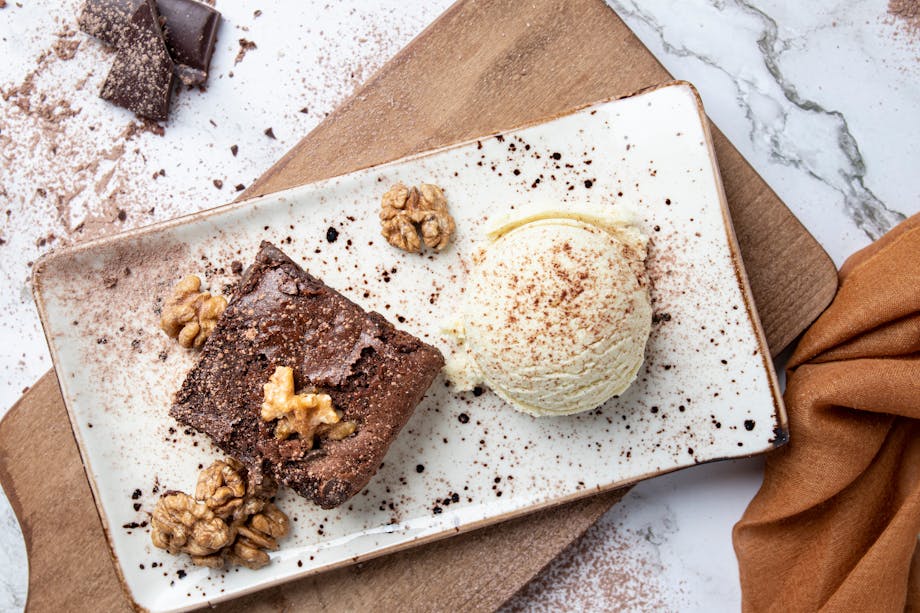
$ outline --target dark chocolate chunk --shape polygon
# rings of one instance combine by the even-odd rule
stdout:
[[[133,14],[117,46],[117,51],[113,64],[100,93],[101,97],[149,119],[159,121],[167,119],[173,82],[174,65],[167,50],[158,21],[155,6],[152,0],[145,0]]]
[[[194,0],[158,0],[155,4],[167,48],[174,62],[177,74],[183,82],[189,85],[201,85],[207,80],[209,66],[215,46],[217,32],[220,22],[220,13],[212,7]],[[132,17],[145,0],[87,0],[78,21],[80,28],[86,33],[118,48],[126,34]]]
[[[78,21],[79,26],[84,32],[116,47],[124,35],[129,23],[139,7],[144,4],[144,0],[87,0]]]
[[[201,352],[201,357],[180,388],[170,413],[175,419],[208,435],[220,449],[249,466],[251,472],[269,475],[325,508],[335,507],[363,489],[382,463],[385,454],[444,364],[440,351],[392,325],[379,313],[367,312],[302,269],[278,249],[266,242],[240,281],[233,296]],[[332,397],[333,407],[343,412],[343,419],[357,423],[356,433],[342,440],[320,439],[317,448],[312,440],[276,439],[273,425],[259,418],[264,386],[278,365],[292,367],[298,389],[315,386]]]
[[[157,0],[158,11],[164,22],[164,33],[167,46],[175,64],[178,76],[186,85],[201,85],[207,80],[210,61],[215,47],[217,32],[221,17],[220,13],[211,6],[192,0]]]

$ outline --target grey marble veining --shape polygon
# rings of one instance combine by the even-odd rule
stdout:
[[[19,527],[15,516],[5,496],[0,496],[0,611],[19,611],[24,608],[26,592],[24,582],[27,575],[27,564],[25,548],[22,539],[19,535]]]
[[[775,162],[798,169],[839,193],[848,216],[867,237],[874,240],[905,218],[904,214],[887,206],[865,185],[866,163],[843,113],[800,94],[797,87],[784,73],[782,67],[782,54],[790,48],[790,41],[781,36],[777,22],[753,3],[741,0],[711,1],[712,7],[720,12],[719,18],[732,19],[733,11],[752,18],[755,23],[740,44],[755,45],[761,56],[762,66],[770,78],[770,83],[759,77],[756,66],[746,65],[745,69],[752,73],[737,72],[726,66],[726,58],[710,54],[705,47],[692,47],[671,35],[657,15],[641,4],[632,0],[609,0],[615,10],[629,22],[642,21],[656,33],[666,54],[684,58],[693,58],[729,77],[734,85],[734,98],[750,124],[749,138],[751,142],[767,140],[769,144],[769,156]],[[810,128],[814,137],[821,139],[822,160],[815,160],[800,148],[798,135],[790,133],[798,121]],[[751,97],[756,94],[769,96],[777,105],[780,114],[764,118],[753,106]],[[809,148],[815,148],[814,140],[807,140]]]

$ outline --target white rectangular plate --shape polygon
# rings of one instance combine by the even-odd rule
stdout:
[[[339,566],[705,461],[760,453],[785,441],[785,418],[772,367],[741,265],[700,100],[690,84],[677,82],[628,98],[596,104],[551,121],[187,217],[52,254],[36,266],[34,289],[67,408],[105,530],[126,589],[136,606],[155,611],[180,610],[222,600],[300,576]],[[250,263],[261,240],[270,239],[327,284],[450,354],[451,347],[438,332],[459,304],[470,257],[490,216],[549,203],[567,207],[586,203],[636,211],[636,224],[651,238],[649,262],[655,320],[644,367],[633,387],[598,410],[572,417],[536,419],[511,410],[491,393],[456,394],[439,377],[388,454],[384,464],[365,491],[338,509],[325,512],[286,490],[279,494],[279,506],[293,518],[293,531],[265,569],[218,571],[200,568],[152,547],[146,523],[160,493],[169,489],[192,490],[199,468],[222,455],[205,437],[183,429],[167,415],[172,396],[197,357],[158,331],[158,309],[173,284],[185,274],[200,274],[215,293],[235,281],[230,262]],[[378,206],[382,193],[395,182],[441,184],[458,227],[454,246],[435,256],[407,254],[391,247],[379,236]],[[339,232],[334,243],[326,239],[329,227]]]

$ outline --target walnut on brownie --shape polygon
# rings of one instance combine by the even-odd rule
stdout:
[[[263,241],[254,263],[245,273],[204,347],[198,363],[183,382],[170,413],[175,419],[208,435],[222,450],[248,465],[251,474],[265,474],[328,509],[339,505],[363,489],[380,466],[386,452],[445,363],[439,351],[389,323],[382,315],[364,310],[305,271],[272,244]],[[269,408],[263,417],[263,406],[275,386],[283,381],[279,369],[291,368],[295,389],[285,389],[286,402],[292,403],[289,411]],[[321,409],[315,430],[290,427],[296,417],[294,408]],[[299,401],[293,391],[306,392]]]

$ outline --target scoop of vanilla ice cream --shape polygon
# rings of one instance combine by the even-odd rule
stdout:
[[[546,211],[532,217],[505,224],[490,233],[490,242],[475,256],[460,314],[449,330],[459,343],[458,357],[448,363],[447,375],[456,387],[464,390],[483,383],[518,410],[535,415],[564,415],[593,409],[631,386],[643,362],[651,325],[651,312],[645,268],[646,238],[634,227],[598,216]]]

